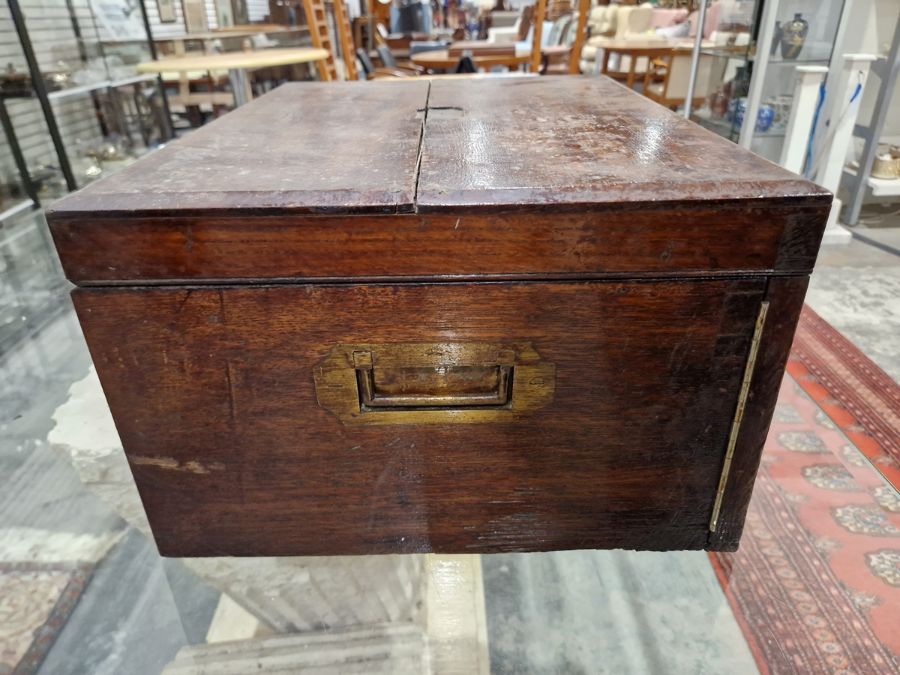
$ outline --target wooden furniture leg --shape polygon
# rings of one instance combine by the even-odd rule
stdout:
[[[337,28],[343,60],[345,65],[346,78],[349,80],[357,80],[358,76],[355,53],[347,9],[344,5],[344,0],[333,0],[335,23]]]
[[[570,74],[580,74],[580,59],[586,36],[588,14],[591,10],[591,0],[579,0],[578,11],[577,31],[574,43],[570,54],[569,69]]]
[[[317,61],[316,63],[321,80],[326,81],[333,81],[337,79],[337,73],[332,42],[328,30],[326,13],[323,0],[303,0],[303,6],[314,47],[324,49],[330,53],[327,61]]]
[[[530,66],[530,72],[535,73],[540,73],[542,65],[542,32],[543,24],[546,14],[547,0],[537,0],[533,17],[533,33],[532,54]]]

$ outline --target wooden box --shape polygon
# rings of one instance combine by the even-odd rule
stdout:
[[[400,552],[485,552],[596,548],[732,550],[736,548],[788,351],[831,201],[831,195],[602,77],[286,85],[55,205],[49,218],[87,341],[161,552],[177,556],[358,554]]]

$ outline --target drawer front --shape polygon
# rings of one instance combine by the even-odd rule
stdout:
[[[766,279],[696,281],[442,284],[168,288],[80,289],[73,294],[82,325],[161,552],[168,555],[285,555],[381,553],[409,551],[474,552],[591,548],[684,549],[704,547],[755,323],[765,291]]]

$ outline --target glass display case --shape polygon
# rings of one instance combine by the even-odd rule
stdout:
[[[739,101],[745,100],[749,89],[752,64],[754,58],[759,27],[758,17],[762,7],[762,0],[737,0],[733,2],[718,1],[707,4],[704,25],[704,34],[697,60],[692,65],[698,79],[698,91],[708,92],[705,101],[691,112],[692,120],[728,139],[737,142],[740,133],[741,113],[737,107]]]
[[[68,285],[57,258],[43,214],[40,210],[30,209],[30,204],[15,214],[10,214],[0,222],[0,355],[38,329],[68,305],[67,292]]]
[[[24,157],[30,175],[49,169],[55,171],[67,190],[73,190],[101,176],[113,172],[167,140],[171,135],[165,94],[156,76],[137,73],[136,64],[155,58],[141,3],[123,0],[10,0],[3,27],[16,36],[21,48],[21,61],[11,61],[2,75],[2,95],[13,133],[7,128],[7,142]],[[48,144],[42,139],[48,138],[53,150],[51,158],[33,147]]]
[[[713,59],[716,66],[701,71],[719,80],[709,83],[706,90],[712,92],[703,104],[691,114],[693,120],[774,162],[780,161],[794,102],[793,95],[798,66],[831,66],[845,10],[845,0],[717,0],[708,5],[707,14],[716,25],[710,40],[701,46],[700,59]]]

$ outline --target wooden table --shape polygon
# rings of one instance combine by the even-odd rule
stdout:
[[[252,95],[247,71],[260,68],[314,62],[324,60],[329,56],[325,49],[309,48],[290,48],[288,49],[270,49],[247,52],[243,51],[218,54],[208,54],[193,56],[186,56],[139,63],[136,70],[141,73],[159,73],[174,72],[181,73],[193,71],[228,71],[234,97],[235,106],[240,106],[252,99]]]
[[[669,53],[675,47],[673,43],[649,40],[645,41],[631,40],[611,40],[598,48],[603,49],[603,55],[601,73],[618,80],[624,81],[629,88],[633,88],[638,75],[636,68],[639,58],[644,57],[651,59],[663,56]],[[609,60],[612,53],[630,57],[630,66],[627,72],[609,71]]]
[[[210,32],[196,33],[188,33],[176,36],[161,38],[155,38],[154,42],[159,46],[159,51],[165,53],[165,57],[181,57],[190,51],[184,46],[188,43],[201,43],[203,53],[209,53],[213,51],[210,44],[219,41],[251,40],[258,36],[267,37],[271,35],[286,37],[306,31],[305,27],[295,27],[291,28],[284,26],[280,27],[270,27],[265,30],[230,30],[222,29]],[[171,45],[171,51],[165,48],[166,45]]]
[[[409,57],[412,62],[427,69],[446,70],[455,68],[462,57],[449,55],[449,50],[437,50],[433,51],[421,52]],[[516,68],[530,61],[530,54],[520,55],[489,55],[471,56],[472,60],[477,68],[489,69],[498,66],[505,66],[511,68]]]
[[[687,40],[683,39],[674,41],[646,40],[619,40],[611,39],[598,45],[598,49],[602,49],[604,53],[600,72],[620,81],[624,81],[629,88],[633,88],[639,74],[636,70],[636,65],[639,58],[644,57],[651,59],[664,56],[674,50],[691,50],[693,46],[693,39]],[[608,66],[609,56],[614,53],[631,57],[629,72],[609,71]],[[711,46],[712,42],[704,41],[702,46]]]

